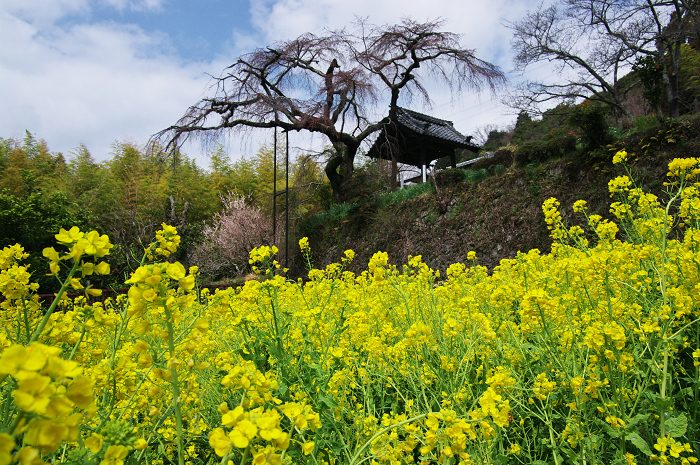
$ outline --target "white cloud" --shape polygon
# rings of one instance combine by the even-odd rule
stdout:
[[[0,117],[0,137],[22,136],[25,129],[46,140],[52,150],[66,153],[84,142],[98,160],[107,159],[113,141],[130,140],[143,142],[156,132],[176,122],[188,108],[207,93],[208,74],[216,76],[239,55],[275,41],[293,38],[305,32],[321,33],[324,28],[338,29],[348,25],[358,16],[370,14],[369,21],[375,24],[395,23],[408,16],[419,21],[445,18],[445,30],[463,34],[462,44],[475,49],[478,57],[497,64],[507,71],[510,67],[510,31],[502,26],[502,18],[516,19],[540,0],[505,0],[477,1],[437,0],[430,2],[419,0],[357,0],[351,3],[332,0],[249,0],[253,29],[231,29],[229,42],[223,44],[207,62],[187,63],[180,56],[169,38],[183,31],[149,32],[135,25],[116,22],[90,22],[92,9],[99,5],[117,12],[127,10],[157,12],[169,7],[164,0],[3,0],[0,9],[0,99],[3,107]],[[435,103],[431,114],[454,121],[459,130],[468,133],[487,123],[507,122],[490,95],[464,94],[462,101],[455,101],[444,87],[433,86],[431,94]],[[271,135],[252,133],[251,143],[241,149],[238,145],[239,137],[228,139],[229,151],[236,156],[243,150],[250,153]],[[199,152],[199,146],[190,145],[191,156]],[[207,161],[200,157],[197,163],[206,167]],[[193,21],[204,21],[208,18],[192,18]]]
[[[199,63],[184,65],[175,58],[162,52],[168,45],[166,39],[158,35],[149,35],[137,27],[112,23],[75,25],[67,29],[54,28],[40,32],[30,24],[5,14],[0,23],[3,34],[12,37],[13,47],[3,47],[0,53],[0,98],[3,102],[3,111],[0,115],[0,126],[3,138],[20,134],[26,129],[46,140],[52,150],[67,152],[83,141],[97,159],[107,159],[112,141],[130,139],[144,142],[149,136],[175,122],[187,108],[201,97],[209,79],[204,72],[216,72],[223,67],[223,63]]]
[[[38,25],[44,25],[51,24],[64,17],[71,14],[85,14],[89,9],[89,0],[83,0],[3,0],[2,5],[2,10],[8,14],[22,19]]]
[[[421,21],[434,20],[440,18],[446,21],[445,30],[463,35],[464,44],[469,48],[476,48],[479,55],[499,55],[502,50],[509,50],[510,31],[501,25],[503,18],[512,20],[521,17],[525,10],[539,4],[539,0],[529,0],[523,1],[509,0],[476,1],[436,0],[429,2],[422,0],[358,0],[351,2],[339,2],[335,0],[284,0],[272,1],[251,1],[251,10],[254,25],[265,34],[267,41],[293,38],[307,31],[320,32],[325,28],[334,29],[341,28],[347,25],[357,17],[367,17],[371,23],[378,24],[395,23],[406,17]]]

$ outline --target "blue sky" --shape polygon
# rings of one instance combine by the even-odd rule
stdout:
[[[161,2],[157,8],[147,9],[137,9],[130,7],[118,9],[108,4],[96,4],[89,17],[94,22],[107,22],[112,21],[122,24],[135,24],[145,31],[165,34],[175,53],[185,60],[196,62],[206,61],[230,48],[235,47],[234,32],[239,30],[241,34],[254,35],[251,25],[250,3],[246,0],[191,0],[185,1]]]
[[[503,22],[518,20],[527,10],[538,7],[540,0],[358,0],[353,2],[329,0],[1,0],[0,10],[0,137],[22,137],[25,129],[46,140],[50,149],[68,155],[83,142],[97,160],[108,159],[114,141],[128,141],[141,145],[154,133],[174,123],[188,107],[207,94],[209,75],[217,75],[240,55],[278,40],[292,39],[305,32],[321,33],[324,28],[341,28],[361,16],[376,24],[394,23],[407,16],[419,21],[441,18],[446,19],[445,30],[461,34],[464,46],[476,49],[476,56],[499,65],[506,73],[511,70],[510,32]],[[456,129],[471,135],[484,125],[505,125],[515,120],[512,111],[499,104],[499,96],[467,94],[456,100],[442,88],[434,88],[432,109],[414,105],[413,109],[454,121]],[[224,142],[231,157],[251,156],[269,135],[255,134],[246,139],[231,137]],[[203,167],[207,167],[206,149],[191,145],[184,150]],[[294,142],[301,147],[319,142],[299,140]],[[521,78],[509,73],[513,81]]]

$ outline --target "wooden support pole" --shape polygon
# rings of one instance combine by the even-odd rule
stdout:
[[[274,138],[273,161],[273,203],[272,207],[273,227],[273,238],[272,236],[273,245],[276,245],[276,225],[277,221],[276,214],[276,205],[277,191],[276,187],[277,175],[277,130],[278,129],[274,128]]]

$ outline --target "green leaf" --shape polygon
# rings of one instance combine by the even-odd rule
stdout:
[[[650,416],[650,414],[639,414],[635,416],[627,423],[626,429],[631,430],[636,427],[639,423],[646,422]]]
[[[329,449],[334,452],[335,455],[340,455],[343,451],[343,444],[337,441],[327,440],[322,439],[318,441],[318,450]]]
[[[553,453],[555,457],[556,461],[556,463],[563,463],[563,457],[557,452],[559,451],[554,450]]]
[[[319,398],[320,401],[329,408],[333,409],[334,408],[338,408],[339,406],[331,395],[320,395]]]
[[[673,398],[662,398],[657,394],[653,393],[651,397],[657,410],[662,410],[667,411],[672,406],[673,402]]]
[[[625,436],[625,439],[631,442],[643,453],[648,456],[652,456],[652,452],[649,446],[646,442],[638,433],[634,432],[635,433],[630,433]]]
[[[666,420],[665,424],[667,431],[672,437],[677,438],[685,435],[687,428],[687,418],[682,413],[680,416],[672,418]]]

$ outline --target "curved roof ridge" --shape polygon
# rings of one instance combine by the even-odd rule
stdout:
[[[453,122],[438,118],[401,107],[397,107],[397,122],[407,128],[419,134],[426,135],[453,142],[477,147],[469,141],[470,139],[465,136],[454,128]]]

